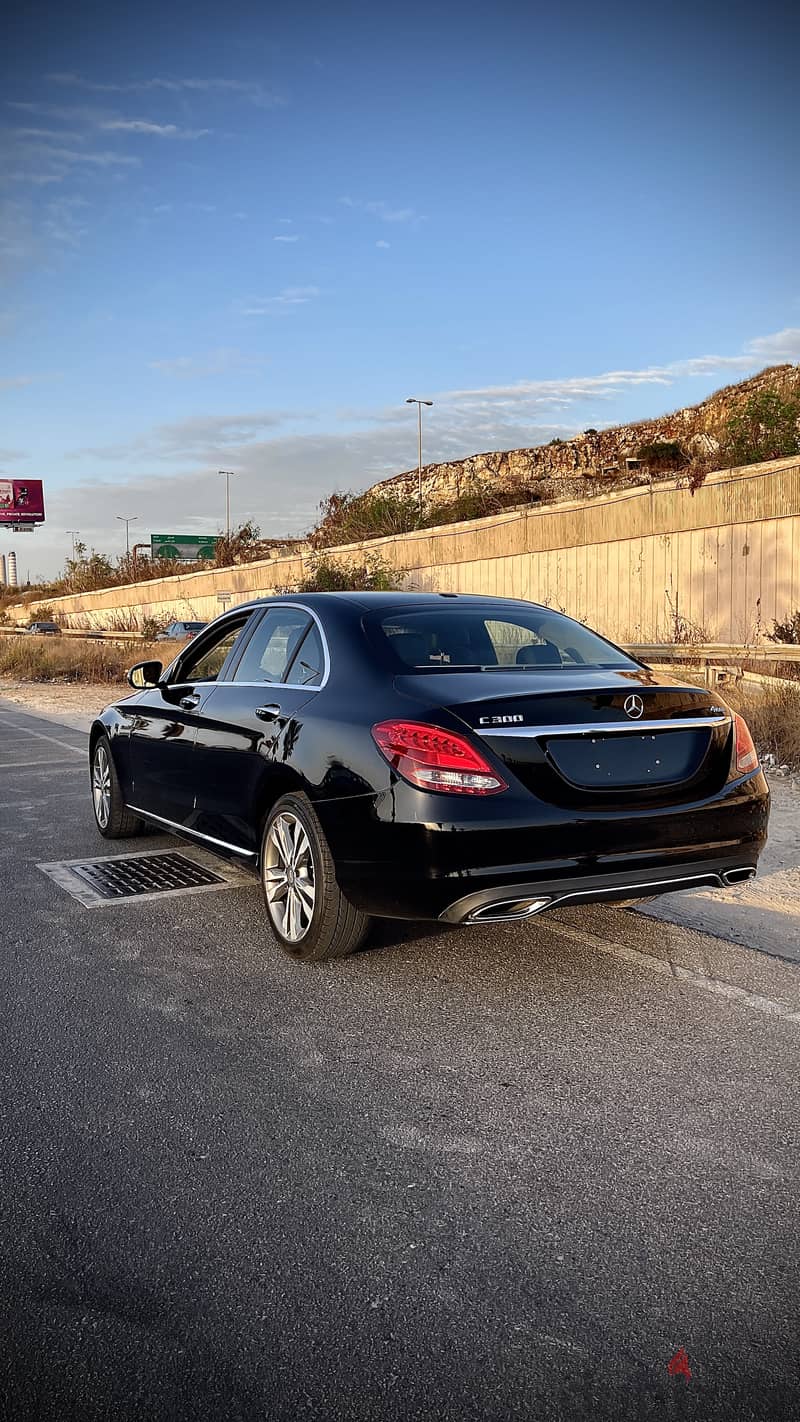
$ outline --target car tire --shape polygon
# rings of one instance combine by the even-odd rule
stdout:
[[[142,820],[128,810],[124,803],[109,740],[104,734],[97,739],[92,752],[91,771],[92,803],[98,832],[104,837],[111,839],[133,837],[143,832],[145,826]]]
[[[293,959],[306,962],[319,962],[342,958],[354,952],[362,944],[370,925],[370,919],[350,904],[338,887],[333,859],[317,816],[306,797],[299,793],[284,796],[276,803],[266,822],[262,838],[260,860],[260,877],[269,924],[283,951]]]

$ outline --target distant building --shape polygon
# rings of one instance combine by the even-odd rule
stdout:
[[[12,550],[8,555],[7,564],[7,585],[10,587],[18,587],[17,564],[16,552]]]

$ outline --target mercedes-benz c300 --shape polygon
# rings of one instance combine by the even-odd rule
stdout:
[[[687,888],[721,887],[753,877],[767,833],[768,790],[748,728],[712,691],[656,673],[590,629],[550,609],[522,601],[447,594],[342,594],[262,598],[216,618],[167,668],[145,661],[128,673],[134,694],[109,706],[91,727],[90,752],[93,807],[101,835],[120,838],[156,826],[249,866],[260,878],[270,925],[281,947],[297,959],[320,960],[350,953],[363,941],[371,916],[436,919],[451,925],[522,920],[558,905],[636,899]]]

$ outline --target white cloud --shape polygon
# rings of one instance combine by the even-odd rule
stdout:
[[[248,355],[235,348],[222,347],[201,356],[184,356],[156,360],[149,362],[150,368],[168,376],[185,379],[223,374],[232,370],[254,369],[265,364],[265,357]]]
[[[366,201],[345,196],[339,198],[340,204],[346,207],[364,212],[384,222],[392,224],[410,224],[417,225],[427,220],[412,207],[401,207],[392,205],[384,201]]]
[[[291,307],[307,304],[320,295],[319,289],[314,286],[285,288],[280,294],[270,297],[253,299],[236,303],[235,308],[241,316],[259,316],[279,313]]]
[[[140,166],[140,159],[136,156],[124,154],[109,150],[96,151],[66,148],[58,145],[38,142],[30,146],[30,150],[50,160],[58,167],[68,167],[84,164],[100,167],[109,167],[120,166],[125,167]]]
[[[285,102],[284,98],[260,81],[208,77],[204,78],[192,77],[175,78],[155,77],[124,83],[106,82],[90,80],[76,73],[62,72],[45,75],[46,79],[53,83],[94,93],[143,93],[158,91],[175,94],[218,94],[241,98],[259,107],[268,108],[282,106]]]
[[[296,417],[292,412],[272,410],[254,413],[188,416],[179,420],[160,424],[128,441],[101,447],[91,447],[71,451],[65,456],[70,459],[131,460],[141,462],[142,458],[183,462],[198,460],[211,463],[232,447],[246,446],[267,430],[275,429]]]
[[[771,335],[755,339],[749,343],[748,348],[755,356],[771,361],[784,362],[795,362],[800,361],[800,328],[786,328]]]
[[[111,119],[99,122],[98,127],[104,131],[124,132],[152,136],[174,138],[185,140],[195,140],[207,135],[212,131],[206,128],[200,129],[184,129],[174,124],[161,124],[146,120],[138,119]]]
[[[284,235],[282,234],[273,236],[273,241],[283,243],[297,243],[300,239],[297,234],[290,234]]]
[[[24,387],[31,384],[37,377],[29,375],[18,375],[20,376],[0,377],[0,390]]]
[[[391,244],[384,240],[378,240],[375,244],[376,248],[383,249],[389,249]]]

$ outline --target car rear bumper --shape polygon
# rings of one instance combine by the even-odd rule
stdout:
[[[490,907],[508,902],[545,900],[531,914],[559,904],[643,897],[694,887],[724,887],[733,876],[752,877],[766,839],[770,795],[763,775],[759,771],[702,802],[647,811],[577,814],[527,800],[526,805],[499,795],[477,803],[395,787],[390,796],[363,796],[316,805],[334,859],[340,888],[356,907],[371,915],[461,923],[491,918]],[[502,918],[531,916],[521,910],[497,914]]]
[[[451,924],[472,924],[521,920],[554,908],[592,902],[610,902],[642,898],[689,889],[725,888],[755,878],[757,856],[754,852],[749,863],[736,860],[704,861],[672,867],[672,871],[663,870],[651,878],[652,871],[615,875],[596,875],[567,880],[538,881],[480,891],[458,900],[439,915],[440,919]]]

